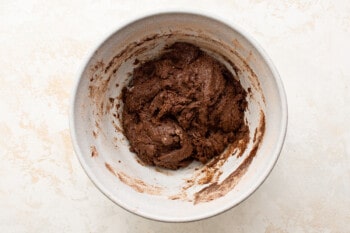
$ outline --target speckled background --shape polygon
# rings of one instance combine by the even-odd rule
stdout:
[[[146,232],[221,232],[281,232],[350,232],[350,58],[350,1],[306,1],[302,0],[274,1],[202,1],[117,1],[29,1],[1,1],[0,6],[0,179],[0,232]],[[218,216],[203,221],[179,224],[160,223],[138,217],[116,206],[97,190],[85,174],[74,154],[70,140],[68,120],[69,97],[84,57],[107,35],[123,22],[137,17],[141,13],[170,8],[200,9],[233,19],[259,42],[271,57],[280,73],[285,86],[289,107],[289,123],[286,141],[277,165],[267,180],[257,192],[239,206]]]

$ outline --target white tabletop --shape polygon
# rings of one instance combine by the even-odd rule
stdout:
[[[42,1],[3,1],[0,5],[0,167],[0,232],[91,232],[95,233],[120,232],[199,232],[254,232],[350,232],[350,5],[350,1],[308,1],[301,0],[275,1],[206,1],[125,1],[62,1],[58,0]],[[76,75],[84,57],[108,34],[112,32],[120,23],[135,18],[144,13],[168,8],[175,9],[199,9],[233,19],[259,42],[271,57],[280,73],[287,94],[289,109],[289,122],[286,140],[278,163],[264,184],[249,198],[238,206],[218,216],[198,222],[173,224],[155,222],[134,215],[117,206],[100,193],[85,174],[73,152],[69,134],[68,115],[69,99]]]

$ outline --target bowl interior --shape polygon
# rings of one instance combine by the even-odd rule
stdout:
[[[276,73],[262,52],[238,31],[217,20],[194,14],[176,13],[169,13],[150,16],[131,23],[111,35],[95,52],[86,65],[80,78],[73,101],[72,120],[72,135],[77,154],[86,172],[100,190],[116,203],[130,211],[148,218],[166,221],[187,221],[200,219],[217,214],[241,202],[261,184],[272,168],[277,158],[282,144],[285,131],[286,113],[283,90]],[[121,119],[123,104],[120,99],[121,91],[130,80],[133,69],[138,65],[136,60],[143,61],[156,57],[164,47],[178,41],[188,42],[196,45],[224,63],[248,92],[248,107],[245,117],[250,129],[250,140],[242,155],[238,158],[239,150],[227,150],[219,167],[212,169],[194,161],[186,168],[174,171],[145,166],[138,160],[136,155],[129,151],[128,142],[122,132]],[[256,154],[246,167],[229,184],[225,180],[242,165],[253,152]],[[205,192],[200,191],[211,185],[216,188]],[[208,181],[208,175],[212,174]]]

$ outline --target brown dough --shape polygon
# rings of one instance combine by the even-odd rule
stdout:
[[[235,80],[226,67],[197,47],[187,43],[175,43],[170,47],[158,58],[139,65],[133,72],[133,78],[128,87],[124,88],[122,99],[124,103],[122,122],[125,134],[130,143],[130,150],[136,153],[141,160],[147,164],[173,169],[177,169],[186,166],[194,159],[204,163],[223,152],[229,144],[241,138],[249,132],[244,120],[244,112],[247,106],[246,93],[239,81]]]

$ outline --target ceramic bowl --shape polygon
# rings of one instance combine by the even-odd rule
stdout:
[[[119,28],[98,46],[85,62],[76,85],[71,103],[70,124],[73,144],[80,163],[92,181],[107,197],[120,206],[131,212],[144,217],[161,221],[176,222],[193,221],[216,215],[237,205],[254,192],[263,182],[271,171],[279,156],[286,132],[287,120],[287,105],[284,90],[279,76],[272,62],[260,46],[248,35],[227,19],[214,18],[194,13],[170,12],[142,17]],[[216,160],[204,165],[194,161],[187,167],[176,171],[146,166],[129,149],[128,141],[123,134],[121,119],[123,107],[121,92],[131,79],[133,70],[138,65],[134,60],[144,61],[156,57],[164,47],[178,41],[187,42],[196,45],[226,65],[248,93],[248,107],[245,113],[245,118],[250,130],[250,138],[246,148],[240,150],[230,147]]]

